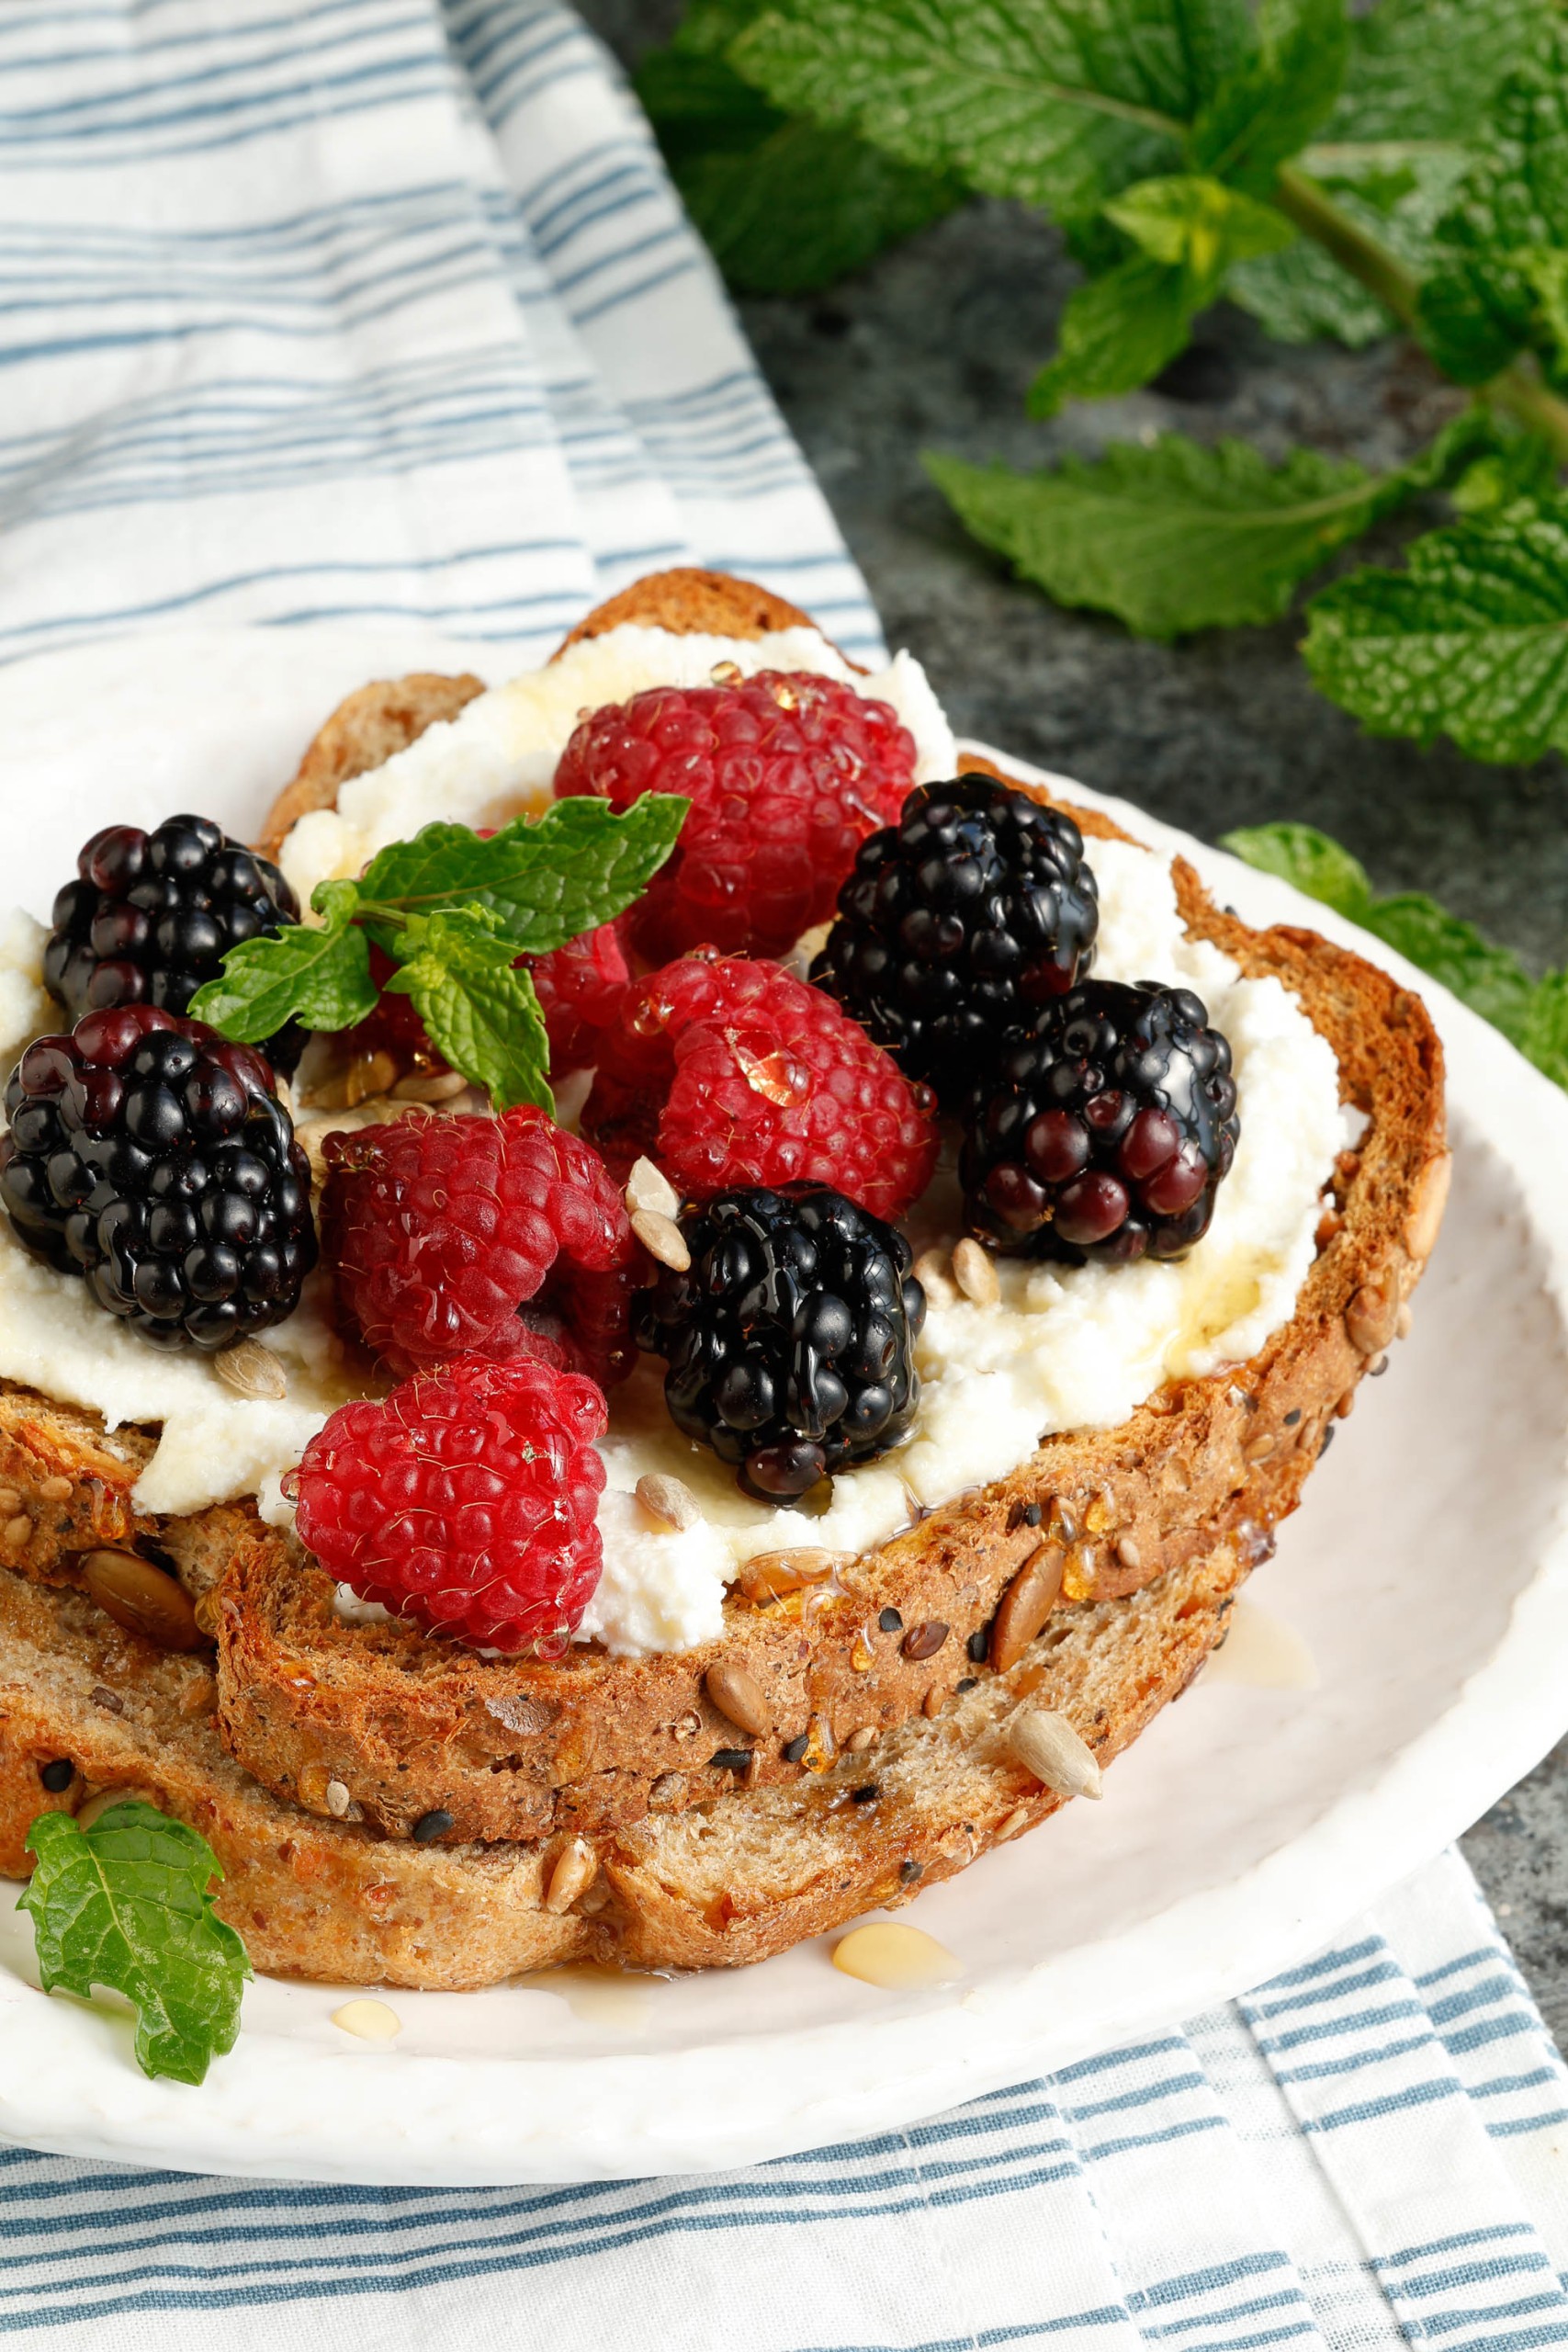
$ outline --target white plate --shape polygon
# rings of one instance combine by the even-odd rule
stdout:
[[[352,2041],[329,2021],[342,1992],[263,1980],[246,1994],[242,2040],[199,2090],[141,2079],[122,2014],[37,1991],[28,1935],[0,1902],[0,2137],[64,2152],[232,2173],[449,2185],[625,2177],[738,2165],[906,2122],[1190,2014],[1288,1965],[1467,1826],[1568,1728],[1567,1482],[1568,1102],[1441,989],[1421,983],[1449,1048],[1457,1179],[1448,1224],[1418,1302],[1416,1338],[1369,1386],[1250,1594],[1308,1645],[1320,1679],[1313,1690],[1201,1680],[1111,1772],[1102,1805],[1072,1805],[1045,1833],[992,1853],[905,1914],[950,1947],[966,1971],[953,1990],[892,1995],[843,1977],[821,1939],[753,1970],[631,1986],[581,2015],[555,1992],[511,1987],[468,1996],[393,1993],[403,2030],[393,2047]],[[333,698],[378,670],[494,661],[416,637],[305,631],[149,638],[49,656],[0,674],[0,789],[11,826],[6,886],[41,910],[94,825],[196,807],[245,831]],[[1251,919],[1303,921],[1382,957],[1366,937],[1224,856],[1179,841],[1222,897]],[[1178,841],[1117,803],[1104,804],[1136,831]]]

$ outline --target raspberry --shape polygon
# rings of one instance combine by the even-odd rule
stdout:
[[[143,1003],[89,1012],[70,1035],[40,1037],[25,1051],[5,1091],[9,1132],[0,1138],[0,1199],[21,1242],[59,1269],[85,1278],[96,1302],[159,1348],[216,1351],[291,1315],[318,1251],[310,1206],[310,1168],[266,1061],[252,1047],[231,1043],[208,1027]]]
[[[182,1016],[199,986],[217,975],[229,947],[299,922],[296,894],[270,861],[230,840],[214,822],[195,815],[172,816],[149,833],[131,825],[103,828],[84,845],[77,859],[78,876],[57,893],[44,961],[45,983],[73,1020],[92,1010],[141,1001]],[[291,1022],[261,1048],[276,1067],[290,1071],[299,1061],[306,1034]]]
[[[914,780],[915,741],[887,704],[862,697],[847,685],[809,673],[762,673],[745,682],[692,689],[655,688],[592,714],[578,726],[559,761],[554,784],[558,797],[597,794],[622,810],[647,791],[683,794],[693,802],[677,847],[633,912],[634,943],[649,962],[660,963],[704,944],[731,954],[783,955],[806,930],[828,918],[862,839],[895,820]]]
[[[611,1384],[630,1369],[629,1305],[642,1262],[620,1194],[597,1153],[529,1105],[500,1115],[417,1115],[323,1140],[328,1173],[322,1203],[323,1248],[335,1271],[339,1302],[365,1343],[401,1375],[474,1354],[500,1363],[526,1356]]]
[[[383,1400],[353,1402],[338,1409],[310,1442],[292,1479],[299,1536],[330,1575],[359,1594],[441,1634],[513,1653],[528,1649],[546,1658],[561,1655],[598,1581],[603,1559],[595,1510],[606,1476],[595,1442],[608,1425],[604,1397],[589,1379],[526,1359],[503,1365],[471,1359],[406,1381]]]
[[[583,1114],[583,1126],[617,1168],[647,1152],[687,1196],[701,1199],[732,1187],[783,1186],[801,1180],[831,1186],[881,1218],[895,1218],[924,1191],[935,1164],[939,1137],[928,1091],[910,1083],[886,1052],[823,993],[767,962],[689,956],[671,964],[636,987],[622,1022],[606,1035],[604,1056]]]
[[[621,932],[625,917],[584,933],[540,957],[518,957],[518,967],[531,970],[549,1039],[551,1076],[557,1080],[575,1070],[592,1067],[599,1052],[602,1034],[617,1017],[631,978]],[[385,992],[373,1013],[344,1036],[350,1055],[386,1050],[399,1062],[440,1062],[411,999]],[[370,949],[372,978],[382,990],[396,966],[374,943]]]

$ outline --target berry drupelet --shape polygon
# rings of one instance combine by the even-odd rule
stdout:
[[[86,842],[77,857],[78,876],[57,893],[44,961],[45,984],[73,1019],[109,1006],[145,1002],[175,1015],[185,1014],[197,989],[218,974],[229,948],[300,920],[296,895],[272,863],[229,839],[216,824],[198,816],[172,816],[150,832],[126,824],[102,829]],[[276,1067],[291,1070],[302,1052],[304,1035],[292,1023],[262,1048]]]
[[[1113,1264],[1181,1257],[1208,1230],[1218,1186],[1231,1167],[1238,1135],[1230,1048],[1195,994],[1146,982],[1089,981],[1042,1012],[1033,1032],[1005,1046],[990,1075],[976,1086],[966,1115],[960,1173],[971,1228],[1003,1252]]]
[[[952,782],[921,786],[908,797],[898,821],[864,840],[838,899],[839,916],[811,970],[811,980],[839,1000],[914,1078],[933,1083],[945,1108],[954,1110],[1002,1036],[1030,1023],[1042,1004],[1066,992],[1090,967],[1100,916],[1094,877],[1084,861],[1082,836],[1070,819],[992,777],[969,774]]]
[[[902,1235],[828,1186],[799,1184],[725,1192],[682,1219],[692,1264],[684,1272],[667,1270],[637,1303],[637,1335],[643,1348],[666,1359],[665,1399],[679,1429],[738,1468],[741,1489],[765,1501],[787,1501],[812,1487],[824,1475],[877,1457],[901,1440],[912,1422],[919,1391],[912,1348],[925,1317],[925,1293],[910,1273],[911,1251]]]
[[[290,1315],[318,1251],[310,1216],[309,1163],[259,1053],[148,1005],[90,1012],[71,1034],[39,1038],[24,1053],[6,1091],[9,1133],[0,1139],[0,1198],[23,1244],[61,1270],[84,1276],[98,1303],[156,1346],[214,1351]]]

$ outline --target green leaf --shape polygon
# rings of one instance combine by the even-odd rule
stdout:
[[[1483,383],[1522,350],[1536,349],[1551,367],[1562,349],[1550,318],[1555,277],[1549,256],[1568,250],[1568,26],[1560,21],[1542,57],[1509,76],[1498,91],[1486,134],[1454,207],[1440,225],[1446,256],[1421,290],[1419,316],[1423,337],[1439,366],[1459,382]]]
[[[1354,19],[1342,94],[1322,136],[1336,147],[1450,143],[1460,147],[1475,138],[1476,127],[1504,80],[1540,56],[1553,28],[1557,0],[1382,0]]]
[[[1105,397],[1136,389],[1155,377],[1186,345],[1191,318],[1213,300],[1233,262],[1290,243],[1296,232],[1280,214],[1206,177],[1172,175],[1136,183],[1104,207],[1105,215],[1142,251],[1074,292],[1061,319],[1057,354],[1033,382],[1029,398],[1030,414],[1049,417],[1069,400]]]
[[[1061,316],[1056,354],[1032,382],[1028,396],[1028,414],[1038,419],[1052,417],[1069,401],[1110,397],[1137,390],[1158,373],[1187,344],[1193,307],[1187,299],[1184,273],[1139,254],[1075,290]]]
[[[1568,971],[1559,970],[1546,974],[1532,993],[1520,1034],[1515,1041],[1530,1060],[1558,1085],[1568,1088]]]
[[[900,160],[925,171],[954,175],[983,192],[1020,198],[1066,217],[1087,214],[1132,181],[1182,169],[1185,133],[1224,76],[1247,51],[1250,29],[1243,0],[804,0],[795,11],[771,10],[732,44],[729,61],[781,108],[830,125],[846,124]]]
[[[1340,210],[1420,279],[1433,267],[1438,221],[1449,211],[1466,164],[1462,151],[1446,146],[1395,152],[1397,162],[1384,163],[1382,149],[1352,147],[1309,150],[1309,159],[1321,156],[1334,166],[1316,173]],[[1397,322],[1384,306],[1311,237],[1303,237],[1282,252],[1239,263],[1226,282],[1227,295],[1257,317],[1274,340],[1302,344],[1325,335],[1357,349],[1394,330]]]
[[[362,907],[379,906],[425,915],[478,906],[495,917],[514,955],[546,953],[615,917],[637,899],[673,848],[690,803],[677,795],[646,794],[624,813],[616,814],[605,801],[583,795],[555,802],[536,821],[520,817],[487,840],[464,826],[435,821],[411,841],[391,844],[374,858],[358,885]]]
[[[1286,610],[1296,584],[1339,544],[1359,533],[1375,514],[1407,493],[1404,477],[1374,478],[1355,464],[1301,448],[1274,469],[1248,444],[1226,439],[1211,447],[1168,434],[1147,445],[1112,444],[1097,462],[1066,458],[1056,469],[1026,474],[928,455],[925,466],[971,531],[1061,603],[1111,611],[1141,634],[1166,639],[1203,628],[1273,620]]]
[[[1344,76],[1349,42],[1344,0],[1264,0],[1258,15],[1259,48],[1234,68],[1219,85],[1194,126],[1190,153],[1195,167],[1266,196],[1280,165],[1298,153],[1335,106]]]
[[[487,1089],[497,1110],[531,1102],[553,1115],[554,1101],[547,1080],[549,1047],[542,1013],[529,972],[515,967],[516,942],[500,931],[497,918],[467,909],[411,917],[398,942],[402,962],[387,984],[389,992],[410,996],[438,1054],[472,1082]]]
[[[953,178],[911,168],[842,131],[785,116],[740,78],[720,54],[694,53],[678,45],[645,58],[635,80],[686,208],[732,287],[746,291],[795,295],[828,285],[952,209],[963,192]]]
[[[1492,762],[1531,762],[1551,747],[1568,748],[1568,508],[1556,501],[1517,502],[1496,514],[1472,517],[1414,542],[1404,570],[1362,569],[1322,592],[1311,604],[1304,653],[1315,683],[1374,734],[1411,736],[1425,745],[1446,733],[1469,755]]]
[[[336,1031],[367,1018],[378,998],[370,972],[367,940],[351,920],[358,895],[353,883],[324,885],[315,895],[325,920],[321,925],[289,924],[277,934],[243,942],[227,952],[220,976],[206,983],[191,1000],[189,1012],[238,1042],[258,1043],[275,1035],[292,1018],[315,1030]]]
[[[211,1849],[196,1831],[141,1802],[129,1802],[110,1806],[85,1831],[68,1813],[48,1812],[33,1822],[25,1842],[37,1865],[17,1906],[32,1917],[42,1985],[89,1997],[96,1985],[125,1995],[136,2009],[135,2055],[144,2073],[199,2085],[212,2058],[231,2049],[238,2033],[242,1987],[252,1971],[238,1934],[216,1917],[209,1885],[222,1873]]]
[[[1307,896],[1332,908],[1352,921],[1364,922],[1372,899],[1366,871],[1346,849],[1317,830],[1301,823],[1278,822],[1240,830],[1223,835],[1220,845],[1252,866],[1284,880]]]
[[[1444,985],[1517,1043],[1524,1035],[1533,989],[1528,975],[1510,951],[1488,943],[1473,924],[1450,914],[1424,894],[1411,893],[1375,900],[1363,921],[1377,936]]]

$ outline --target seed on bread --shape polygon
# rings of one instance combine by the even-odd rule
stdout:
[[[328,1780],[324,1792],[324,1801],[328,1814],[336,1820],[348,1816],[352,1801],[350,1791],[342,1781],[333,1778]]]
[[[1401,1309],[1397,1288],[1392,1278],[1362,1285],[1352,1297],[1345,1312],[1346,1331],[1353,1348],[1361,1355],[1371,1357],[1382,1351],[1394,1336]]]
[[[1040,1781],[1057,1794],[1099,1799],[1102,1794],[1102,1774],[1094,1755],[1066,1716],[1055,1711],[1033,1708],[1020,1711],[1008,1724],[1007,1740],[1011,1755]]]
[[[773,1714],[760,1682],[739,1659],[723,1659],[707,1669],[704,1684],[709,1701],[717,1712],[739,1729],[756,1737],[765,1737],[773,1728]]]
[[[22,1549],[30,1542],[34,1530],[32,1518],[25,1513],[17,1513],[7,1520],[4,1532],[6,1544],[14,1549]]]
[[[188,1652],[202,1646],[206,1638],[197,1620],[194,1605],[177,1580],[138,1555],[101,1548],[84,1555],[81,1565],[84,1585],[96,1604],[119,1625],[169,1651]]]
[[[211,1359],[217,1374],[236,1393],[249,1399],[283,1400],[288,1395],[288,1377],[283,1364],[276,1353],[253,1338],[244,1338],[230,1348],[220,1351]]]
[[[45,1478],[39,1487],[38,1493],[39,1499],[52,1503],[62,1503],[70,1500],[74,1490],[73,1480],[68,1476],[58,1475]]]
[[[581,1838],[576,1838],[561,1852],[552,1866],[545,1896],[545,1909],[555,1915],[564,1914],[591,1885],[597,1874],[599,1866],[596,1852]]]
[[[992,1624],[988,1662],[995,1672],[1005,1672],[1014,1666],[1042,1630],[1061,1592],[1066,1555],[1059,1545],[1047,1541],[1035,1548],[1009,1586]]]
[[[1430,1160],[1416,1180],[1404,1229],[1404,1244],[1411,1257],[1419,1264],[1428,1257],[1437,1239],[1450,1192],[1452,1166],[1451,1154],[1446,1151]]]
[[[922,1620],[904,1634],[901,1648],[903,1656],[914,1663],[923,1661],[936,1655],[947,1641],[950,1630],[946,1623],[938,1619]]]

